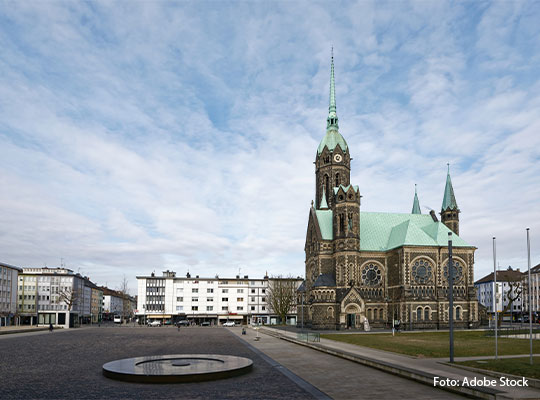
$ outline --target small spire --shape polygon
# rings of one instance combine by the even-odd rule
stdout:
[[[420,208],[419,201],[417,193],[417,186],[415,183],[415,192],[414,199],[413,203],[412,214],[421,214],[421,210]]]
[[[327,129],[333,127],[337,129],[338,127],[338,120],[336,110],[335,83],[334,68],[333,47],[332,45],[331,56],[331,66],[330,89],[329,112],[327,120]]]
[[[319,209],[328,209],[328,206],[326,198],[325,188],[323,185],[323,191],[321,200]]]
[[[451,180],[449,167],[450,163],[447,163],[448,169],[445,189],[441,211],[454,210],[458,209]]]

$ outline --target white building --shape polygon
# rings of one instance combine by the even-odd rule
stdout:
[[[267,324],[273,324],[278,323],[278,316],[272,313],[269,304],[269,284],[273,280],[267,277],[260,279],[251,279],[247,276],[231,278],[201,278],[197,276],[193,277],[188,273],[186,277],[176,277],[176,273],[172,271],[164,271],[161,277],[154,275],[137,277],[138,285],[138,293],[137,314],[143,320],[158,319],[174,323],[180,320],[186,320],[198,324],[205,322],[212,324],[220,324],[227,321],[234,321],[238,323],[245,323],[259,322]],[[287,324],[296,325],[296,309],[293,305],[287,317]],[[302,278],[294,279],[297,288],[301,283]]]
[[[540,313],[540,263],[534,267],[531,268],[531,294],[532,312],[536,314]],[[528,295],[527,291],[524,291],[524,311],[528,312]],[[528,272],[523,274],[524,284],[525,288],[529,287],[528,286]]]
[[[502,312],[506,309],[507,314],[514,314],[518,315],[522,313],[523,300],[526,295],[523,285],[523,274],[518,270],[513,270],[510,266],[507,270],[497,271],[497,312]],[[493,313],[494,309],[493,304],[494,274],[492,273],[474,283],[477,290],[478,302],[487,308],[488,313]],[[506,308],[509,304],[509,297],[516,298],[513,302],[511,308]],[[511,284],[513,287],[511,290]]]
[[[85,311],[90,315],[90,300],[85,289],[84,278],[67,268],[28,268],[24,267],[22,272],[18,277],[18,312],[21,324],[31,324],[47,325],[51,323],[56,326],[71,327],[79,325],[80,319],[86,316]],[[84,306],[88,301],[88,307]]]
[[[12,265],[0,263],[0,326],[5,326],[15,324],[15,316],[17,312],[17,294],[18,274],[23,270]]]

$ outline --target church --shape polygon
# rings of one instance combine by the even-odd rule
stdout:
[[[435,329],[448,327],[449,312],[453,312],[455,327],[469,328],[478,326],[478,306],[474,284],[474,253],[476,248],[459,237],[459,210],[448,170],[439,221],[434,211],[422,215],[416,190],[411,213],[362,212],[360,188],[350,183],[351,151],[339,131],[335,92],[334,61],[332,55],[330,81],[330,101],[326,132],[317,149],[315,160],[315,199],[310,208],[305,245],[305,279],[298,291],[298,322],[313,329],[346,329],[376,327],[389,327],[399,323],[403,329]],[[452,232],[454,273],[453,310],[449,310],[448,293],[448,232]]]

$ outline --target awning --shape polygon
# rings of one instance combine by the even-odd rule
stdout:
[[[228,316],[219,316],[219,319],[232,319],[230,320],[239,319],[243,319],[244,317],[245,316],[237,315],[232,315]]]
[[[171,315],[157,315],[147,314],[147,318],[161,319],[170,318],[171,318]]]

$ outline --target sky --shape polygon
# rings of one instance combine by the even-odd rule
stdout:
[[[540,3],[536,1],[293,2],[281,1],[124,2],[0,1],[0,186],[0,262],[21,266],[66,266],[102,285],[117,289],[125,275],[134,295],[137,276],[167,270],[208,277],[304,275],[304,245],[310,204],[315,192],[314,160],[318,144],[324,136],[328,112],[330,53],[334,48],[337,111],[341,134],[347,139],[352,158],[351,183],[360,185],[363,211],[411,213],[416,183],[423,213],[441,210],[448,162],[460,214],[460,237],[478,248],[475,257],[475,280],[493,271],[493,236],[496,240],[499,267],[527,268],[526,228],[530,226],[532,266],[540,264]]]

